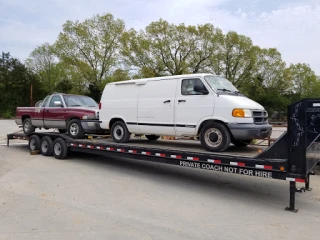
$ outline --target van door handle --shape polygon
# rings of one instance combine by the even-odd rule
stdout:
[[[167,100],[162,103],[167,103],[171,102],[171,100]]]
[[[178,100],[179,104],[181,102],[186,102],[186,100]]]

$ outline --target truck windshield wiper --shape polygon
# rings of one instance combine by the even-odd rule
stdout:
[[[225,92],[233,92],[231,90],[223,88],[218,88],[217,90]]]
[[[74,107],[81,106],[83,105],[70,105],[70,107]]]

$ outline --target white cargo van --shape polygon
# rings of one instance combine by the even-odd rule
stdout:
[[[225,151],[231,143],[237,146],[246,146],[254,139],[262,139],[270,136],[272,128],[268,121],[268,115],[263,106],[244,96],[225,78],[209,74],[190,74],[124,81],[106,84],[99,106],[100,110],[99,115],[101,128],[111,130],[111,134],[114,141],[120,143],[128,142],[131,134],[143,134],[150,140],[156,140],[161,136],[199,136],[202,145],[209,151]]]

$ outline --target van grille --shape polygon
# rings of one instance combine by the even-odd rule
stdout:
[[[268,123],[268,115],[267,111],[263,110],[264,111],[258,110],[254,110],[253,113],[254,123],[257,124],[264,124]]]

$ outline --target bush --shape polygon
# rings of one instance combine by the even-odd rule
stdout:
[[[9,119],[13,117],[13,115],[12,111],[8,110],[6,110],[3,114],[2,112],[2,117],[6,119]]]

